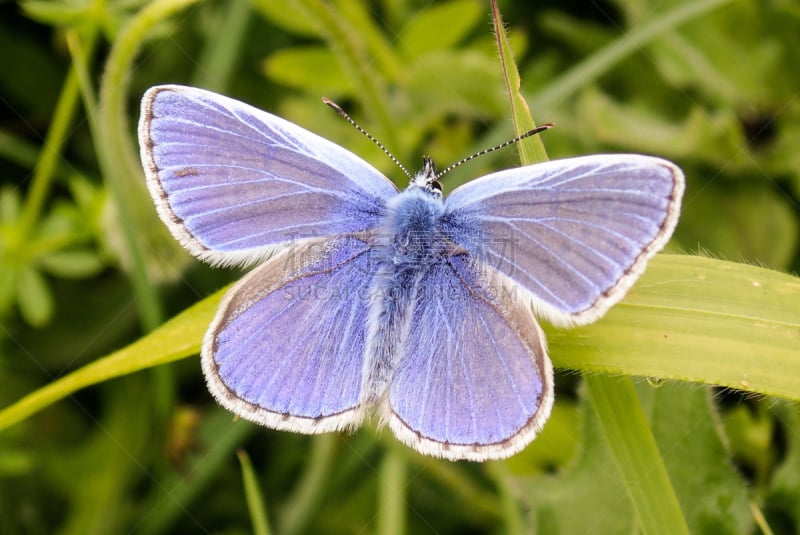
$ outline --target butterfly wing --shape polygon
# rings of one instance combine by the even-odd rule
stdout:
[[[466,255],[460,255],[433,267],[423,278],[418,289],[419,298],[410,323],[409,333],[389,388],[389,393],[383,408],[391,429],[401,441],[423,453],[453,460],[466,459],[477,461],[507,457],[519,451],[533,439],[548,417],[553,403],[552,367],[547,353],[544,335],[533,318],[527,303],[516,297],[513,284],[502,276],[468,259]]]
[[[276,244],[302,237],[329,236],[361,231],[375,226],[386,200],[397,193],[397,189],[378,171],[355,155],[331,142],[287,121],[232,99],[196,88],[169,85],[150,88],[143,98],[139,128],[141,157],[149,188],[162,219],[185,247],[197,257],[218,264],[247,263],[266,258],[274,252]]]
[[[371,272],[368,243],[355,237],[334,239],[309,239],[282,251],[239,281],[225,296],[205,337],[202,349],[202,366],[210,390],[222,406],[247,419],[272,428],[305,433],[320,433],[358,425],[363,416],[360,400],[367,314],[366,298]]]
[[[457,188],[446,198],[445,233],[468,252],[513,279],[531,293],[534,309],[556,325],[584,324],[596,320],[623,296],[644,269],[646,263],[668,240],[677,222],[684,185],[683,174],[679,168],[666,160],[640,155],[599,155],[552,161],[491,174]]]

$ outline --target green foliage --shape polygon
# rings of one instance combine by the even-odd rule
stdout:
[[[30,0],[0,6],[0,47],[5,52],[0,87],[8,111],[0,116],[0,533],[249,533],[440,532],[581,533],[686,532],[707,534],[796,533],[800,528],[800,282],[794,274],[800,269],[800,72],[796,67],[800,10],[793,3],[717,0],[621,0],[566,9],[511,2],[394,0],[352,1]],[[554,121],[558,126],[520,146],[524,162],[556,157],[615,151],[652,153],[673,159],[685,170],[688,184],[681,221],[668,255],[658,255],[627,298],[596,324],[568,331],[545,326],[558,375],[556,407],[540,438],[511,460],[481,464],[443,462],[418,455],[370,424],[356,433],[306,437],[260,429],[217,408],[206,391],[195,355],[224,285],[240,274],[194,264],[159,222],[144,188],[134,136],[138,99],[147,86],[169,82],[202,85],[270,110],[340,143],[401,182],[405,180],[380,151],[319,102],[324,95],[337,101],[411,169],[429,152],[442,166],[526,130],[536,122]],[[490,170],[517,165],[509,149],[473,161],[444,178],[446,190]]]
[[[254,535],[268,535],[270,531],[262,493],[259,487],[258,480],[248,455],[242,449],[236,452],[242,468],[244,488],[251,520]]]

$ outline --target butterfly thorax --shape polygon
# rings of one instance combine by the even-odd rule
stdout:
[[[365,386],[364,397],[371,402],[377,399],[383,394],[395,368],[398,356],[403,353],[401,345],[407,338],[408,330],[419,295],[419,281],[435,265],[445,261],[455,250],[451,242],[443,238],[440,227],[445,205],[440,194],[435,194],[422,187],[414,186],[412,182],[408,189],[389,201],[386,213],[379,230],[376,248],[378,267],[371,283],[370,316],[375,320],[370,322],[371,328],[368,334],[366,354],[371,362],[365,362],[364,375]]]
[[[385,261],[399,271],[407,269],[418,270],[425,264],[444,253],[441,241],[438,237],[439,222],[444,212],[444,205],[442,199],[420,188],[411,187],[390,201],[387,207],[387,214],[381,226],[381,243],[386,253]]]

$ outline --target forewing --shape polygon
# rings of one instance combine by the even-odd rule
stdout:
[[[666,244],[677,222],[684,185],[683,174],[679,168],[667,160],[639,155],[598,155],[553,161],[491,174],[461,186],[447,197],[443,227],[448,236],[471,254],[516,281],[529,291],[538,313],[557,325],[583,324],[596,320],[621,298],[644,269],[647,260]]]
[[[244,418],[272,428],[305,433],[319,433],[357,425],[364,415],[359,401],[361,389],[367,309],[365,298],[371,270],[367,244],[355,237],[333,240],[307,240],[283,251],[247,275],[227,293],[204,339],[202,351],[203,370],[210,390],[221,405]]]
[[[245,263],[268,257],[279,243],[302,237],[330,236],[374,228],[387,200],[398,191],[380,172],[345,149],[294,124],[235,100],[204,90],[181,86],[154,86],[143,96],[139,129],[139,138],[142,162],[147,175],[147,183],[162,219],[171,231],[192,254],[215,263]]]
[[[478,461],[507,457],[521,450],[533,439],[548,417],[553,403],[552,367],[548,357],[543,333],[533,318],[526,299],[520,300],[506,279],[488,269],[481,273],[475,264],[462,255],[434,267],[422,280],[407,339],[391,382],[384,410],[393,431],[401,441],[423,453],[455,460],[464,459]]]

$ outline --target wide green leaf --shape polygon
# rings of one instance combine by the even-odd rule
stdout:
[[[662,254],[652,260],[647,270],[626,298],[597,323],[571,330],[548,330],[551,355],[556,366],[587,371],[676,379],[719,385],[796,400],[800,400],[800,306],[800,279],[764,268],[700,257]]]
[[[550,476],[530,478],[519,477],[519,484],[525,497],[526,504],[534,513],[535,533],[558,535],[584,533],[627,534],[634,533],[635,516],[618,471],[614,465],[614,461],[596,415],[587,396],[583,395],[580,402],[581,426],[580,442],[581,447],[574,462],[564,470]]]
[[[473,28],[483,14],[483,7],[480,3],[473,0],[454,0],[452,1],[431,4],[411,21],[401,32],[399,40],[407,56],[413,58],[422,56],[433,51],[447,50],[464,38],[465,34]]]
[[[748,488],[731,461],[731,453],[723,436],[723,431],[712,396],[711,388],[701,388],[684,382],[670,381],[663,382],[639,381],[637,392],[644,405],[649,406],[650,425],[691,532],[698,535],[732,535],[749,531],[752,523],[748,510]]]

